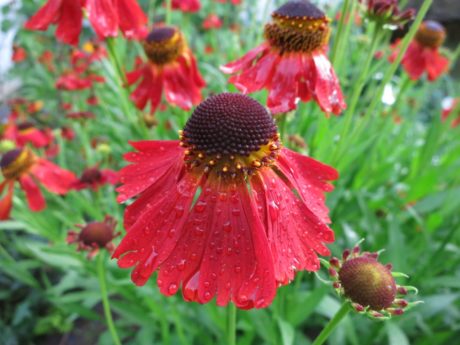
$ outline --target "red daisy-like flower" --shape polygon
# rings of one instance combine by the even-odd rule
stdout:
[[[27,54],[25,49],[19,46],[15,45],[13,45],[13,49],[12,60],[13,62],[18,63],[23,61],[27,58]]]
[[[0,166],[4,179],[0,186],[0,194],[7,188],[6,194],[0,201],[0,220],[8,219],[10,214],[15,181],[19,182],[20,186],[25,193],[29,206],[32,211],[42,211],[46,206],[46,202],[40,189],[37,185],[38,181],[49,191],[56,194],[64,195],[71,189],[76,179],[75,175],[71,172],[63,169],[51,162],[42,158],[36,156],[32,151],[27,148],[15,149],[7,152],[1,157]]]
[[[28,122],[21,123],[17,125],[13,122],[9,123],[3,135],[3,138],[15,142],[17,146],[22,147],[28,143],[32,144],[35,148],[42,148],[48,146],[53,140],[53,136],[51,130],[45,131],[39,129],[35,127],[32,123]]]
[[[410,20],[414,17],[416,12],[415,9],[410,8],[405,10],[400,10],[398,0],[359,0],[360,3],[362,3],[365,9],[365,14],[370,20],[378,22],[381,25],[389,24],[401,26]]]
[[[77,251],[88,251],[88,259],[92,259],[99,251],[99,250],[104,248],[112,253],[115,247],[112,240],[120,235],[120,232],[115,232],[117,222],[112,216],[106,216],[102,222],[91,222],[85,225],[76,224],[76,226],[82,230],[79,232],[69,231],[67,237],[67,243],[69,244],[78,243]]]
[[[223,23],[222,22],[220,18],[215,14],[209,14],[205,19],[203,22],[203,28],[207,30],[216,29],[217,29],[221,28]]]
[[[85,9],[88,14],[88,18],[97,35],[102,39],[117,36],[118,30],[121,30],[124,35],[129,38],[136,38],[142,35],[147,22],[147,18],[136,0],[48,0],[46,4],[31,18],[26,22],[25,27],[31,30],[46,30],[52,23],[57,25],[56,35],[57,39],[65,43],[76,45],[78,42],[82,27],[83,14],[82,10]]]
[[[127,74],[127,81],[130,86],[141,80],[139,84],[131,95],[132,100],[139,109],[144,109],[149,101],[151,106],[150,111],[153,114],[160,104],[162,97],[163,91],[168,102],[177,106],[185,110],[190,110],[193,105],[197,105],[202,100],[201,89],[206,85],[198,70],[196,60],[192,52],[188,47],[183,35],[177,28],[168,26],[161,26],[153,29],[143,42],[143,46],[149,61],[144,63],[138,58],[135,70]]]
[[[74,188],[78,190],[84,189],[86,188],[90,188],[94,190],[98,190],[98,189],[106,184],[115,185],[118,181],[118,173],[112,170],[108,169],[100,169],[96,166],[97,167],[93,167],[85,169],[80,177],[76,182]]]
[[[105,82],[105,78],[96,74],[92,73],[87,73],[83,74],[73,71],[69,71],[62,74],[58,79],[55,84],[57,89],[70,91],[87,89],[92,87],[94,83],[101,83]]]
[[[229,79],[240,91],[246,94],[265,89],[269,91],[267,105],[273,113],[283,113],[296,109],[296,104],[299,99],[305,102],[314,99],[324,112],[338,114],[346,107],[337,77],[325,53],[330,33],[329,20],[323,12],[306,0],[288,2],[272,13],[273,21],[265,26],[265,43],[248,52],[245,56],[238,60],[221,67],[223,73],[236,74]]]
[[[280,284],[288,284],[299,270],[317,271],[320,266],[317,255],[329,255],[329,250],[324,244],[334,241],[334,234],[328,226],[329,220],[324,193],[334,188],[327,182],[338,177],[336,170],[317,161],[282,147],[275,122],[266,109],[256,101],[244,95],[223,93],[209,98],[196,108],[180,135],[180,141],[144,141],[132,143],[137,152],[128,153],[125,157],[131,164],[120,171],[119,202],[138,196],[136,200],[126,208],[124,223],[127,234],[113,254],[121,268],[135,267],[131,278],[136,285],[144,285],[154,272],[158,271],[157,283],[162,293],[168,296],[176,293],[181,286],[184,300],[206,303],[216,297],[218,305],[223,306],[231,302],[243,309],[267,307],[272,301]]]
[[[429,81],[434,81],[447,71],[449,67],[449,60],[440,53],[439,49],[443,43],[446,37],[446,32],[442,25],[434,21],[424,21],[421,25],[414,39],[410,44],[403,58],[402,63],[404,69],[409,75],[412,80],[419,80],[425,72]],[[391,62],[395,60],[399,50],[400,40],[393,45],[394,52],[388,57]]]
[[[179,10],[185,12],[196,12],[200,10],[201,9],[201,5],[200,0],[172,0],[171,5],[173,10]]]
[[[453,119],[451,122],[451,127],[454,128],[460,125],[460,100],[458,99],[448,98],[444,100],[443,100],[441,117],[442,121],[447,121],[447,120],[452,114],[456,110],[457,110],[457,114],[455,114]]]

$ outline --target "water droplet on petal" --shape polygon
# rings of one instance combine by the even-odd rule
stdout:
[[[178,288],[177,284],[172,283],[169,287],[168,289],[168,293],[171,294],[175,294],[177,292]]]

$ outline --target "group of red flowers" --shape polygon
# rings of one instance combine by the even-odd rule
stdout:
[[[147,18],[136,0],[49,0],[25,25],[27,29],[44,30],[51,24],[57,24],[56,36],[60,41],[74,45],[78,44],[84,14],[100,40],[116,36],[120,30],[125,37],[140,40],[146,58],[137,58],[134,70],[126,74],[127,87],[135,86],[130,98],[140,110],[149,107],[152,114],[158,109],[164,96],[167,102],[186,110],[196,107],[177,141],[142,141],[131,144],[136,151],[126,154],[125,159],[131,164],[120,171],[119,203],[136,198],[125,210],[124,224],[127,234],[113,253],[121,268],[133,267],[132,280],[138,285],[144,285],[154,272],[158,272],[157,282],[161,292],[167,295],[175,294],[181,286],[185,300],[206,303],[215,298],[219,306],[231,302],[243,309],[267,307],[272,301],[278,286],[289,283],[299,270],[317,271],[320,267],[318,255],[330,255],[326,244],[334,240],[324,194],[334,189],[329,182],[339,177],[333,168],[283,147],[273,115],[284,114],[296,109],[299,101],[315,101],[324,113],[339,115],[346,107],[339,81],[327,56],[328,44],[331,32],[330,19],[318,8],[305,0],[288,1],[272,13],[272,21],[264,27],[264,42],[237,60],[220,67],[223,72],[231,75],[229,80],[242,94],[225,93],[213,96],[202,102],[202,90],[206,85],[184,33],[178,27],[155,23],[150,31],[146,30]],[[53,135],[23,121],[18,114],[13,113],[1,137],[14,142],[14,147],[3,155],[0,164],[4,178],[0,190],[8,190],[0,202],[0,219],[9,218],[15,181],[19,182],[33,211],[44,209],[45,201],[37,182],[53,193],[64,194],[73,189],[95,188],[105,183],[115,184],[119,178],[114,172],[93,167],[85,170],[80,178],[33,152],[30,147],[50,149],[53,145]],[[425,22],[404,57],[403,66],[412,79],[419,79],[425,71],[430,81],[447,71],[449,61],[438,53],[445,37],[444,29],[437,23]],[[89,52],[75,50],[71,59],[71,67],[56,82],[57,89],[72,90],[92,89],[94,83],[104,83],[104,78],[91,71],[91,63],[105,57],[104,45],[98,44]],[[111,241],[116,235],[114,219],[106,218],[105,222],[86,226],[80,234],[70,233],[68,242],[79,242],[79,249],[112,248]],[[370,17],[396,21],[407,20],[411,13],[398,11],[395,0],[363,1]],[[201,9],[199,0],[172,0],[172,8],[192,12]],[[245,95],[264,89],[268,91],[267,108]],[[223,24],[209,16],[208,28],[219,27]],[[97,105],[97,98],[90,96],[87,103]],[[16,49],[17,62],[24,52]],[[80,114],[68,113],[77,118]]]

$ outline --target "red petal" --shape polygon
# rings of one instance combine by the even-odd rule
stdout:
[[[37,13],[30,18],[25,24],[25,28],[32,30],[46,30],[50,24],[54,23],[58,19],[60,15],[61,7],[65,0],[49,0],[44,6],[39,9]]]
[[[275,53],[267,52],[267,54],[262,56],[253,66],[247,69],[243,70],[241,74],[234,76],[229,79],[229,82],[234,84],[240,91],[246,94],[261,90],[264,87],[271,82],[271,78],[280,59],[280,56]]]
[[[322,222],[329,223],[328,209],[325,203],[325,197],[323,193],[333,191],[333,186],[327,182],[338,178],[338,172],[333,168],[311,158],[297,153],[288,149],[283,149],[278,160],[278,167],[285,176],[289,182],[297,191],[306,205]]]
[[[193,81],[193,77],[190,70],[181,57],[177,63],[164,68],[164,90],[167,101],[172,104],[176,105],[185,110],[190,110],[196,102],[196,88]]]
[[[449,66],[449,59],[441,55],[438,49],[434,49],[426,48],[424,54],[426,67],[429,81],[433,81],[435,80],[448,70]]]
[[[1,194],[6,186],[7,186],[7,192],[5,196],[1,199],[0,200],[0,220],[5,220],[9,219],[11,211],[12,205],[12,201],[14,189],[14,181],[10,181],[6,180],[0,184],[0,194]]]
[[[118,30],[118,13],[114,5],[113,0],[87,0],[86,9],[87,7],[89,20],[91,24],[99,38],[103,39],[107,37],[113,37],[117,36]]]
[[[224,73],[228,74],[232,74],[245,69],[249,68],[258,57],[262,51],[265,56],[265,52],[269,49],[267,44],[265,43],[251,50],[245,55],[241,58],[237,60],[220,67],[220,70]]]
[[[216,297],[218,305],[223,306],[232,301],[237,307],[245,309],[266,307],[271,303],[276,293],[273,264],[264,228],[257,215],[257,211],[244,182],[232,186],[216,184],[205,183],[202,192],[190,214],[186,226],[181,230],[181,236],[170,256],[160,267],[158,278],[158,284],[162,293],[168,295],[175,294],[181,284],[185,300],[206,303]]]
[[[298,96],[303,102],[307,102],[311,100],[313,87],[312,86],[312,82],[315,76],[313,72],[314,70],[312,58],[301,55],[300,57],[301,61],[301,74],[299,75],[298,86]]]
[[[179,141],[143,141],[139,142],[131,143],[134,148],[141,152],[132,152],[128,153],[123,157],[128,161],[134,163],[122,169],[119,173],[120,181],[123,185],[117,189],[119,193],[117,200],[119,202],[123,202],[141,193],[146,189],[154,184],[180,160],[182,159],[183,150],[179,145]]]
[[[78,181],[75,175],[71,172],[67,170],[63,169],[51,162],[44,159],[38,159],[36,164],[31,168],[31,174],[37,178],[45,187],[45,188],[54,193],[59,194],[65,194],[72,189],[73,185]]]
[[[21,177],[19,181],[22,189],[25,192],[28,203],[31,210],[36,212],[42,210],[46,207],[46,203],[42,193],[39,188],[30,176],[26,175]]]
[[[423,47],[414,41],[409,46],[402,61],[402,64],[406,71],[409,75],[412,80],[416,80],[420,79],[426,68],[424,56],[423,51]]]
[[[126,37],[131,38],[137,38],[142,35],[143,31],[143,27],[147,24],[147,18],[145,14],[140,6],[136,0],[118,0],[118,7],[119,25],[120,29]]]
[[[343,100],[343,95],[340,87],[339,82],[334,70],[327,57],[323,52],[312,53],[312,58],[315,76],[314,83],[314,91],[313,95],[316,101],[322,110],[327,113],[333,113],[337,115],[347,107]]]
[[[267,102],[267,105],[273,114],[284,113],[292,110],[296,108],[296,104],[295,102],[298,94],[297,83],[301,70],[301,62],[298,55],[287,55],[286,57],[282,57],[277,65],[276,65],[274,74],[271,79],[269,88],[270,90]]]
[[[330,255],[328,248],[324,246],[323,242],[333,242],[335,236],[330,228],[325,224],[296,196],[288,185],[270,169],[264,169],[259,175],[251,180],[251,186],[255,194],[258,205],[263,210],[262,214],[265,215],[265,224],[274,264],[276,280],[282,284],[287,284],[294,278],[295,272],[301,270],[316,271],[321,267],[316,253],[323,255]]]
[[[138,285],[144,285],[151,275],[164,260],[168,257],[175,246],[185,222],[196,191],[198,187],[197,177],[188,173],[182,174],[183,164],[162,179],[161,183],[150,186],[133,205],[129,206],[127,211],[137,215],[137,220],[128,230],[126,235],[114,252],[113,257],[118,258],[120,267],[127,267],[136,266],[132,273],[132,281]],[[183,178],[178,180],[181,173]]]
[[[172,0],[172,7],[173,9],[177,9],[186,12],[195,12],[200,10],[201,6],[200,0]]]
[[[63,0],[61,9],[60,10],[60,17],[58,20],[58,24],[57,28],[56,33],[57,38],[61,41],[73,45],[77,45],[82,26],[82,10],[81,6],[80,1],[70,0]]]

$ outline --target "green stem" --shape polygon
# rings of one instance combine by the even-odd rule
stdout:
[[[237,310],[236,312],[236,307],[232,302],[227,308],[227,326],[226,333],[227,345],[236,345],[236,316]]]
[[[315,340],[312,345],[321,345],[328,339],[330,335],[342,320],[348,313],[350,310],[350,305],[348,301],[347,301],[343,303],[341,307],[334,316],[323,329],[320,334],[319,334]]]
[[[107,41],[107,46],[110,60],[117,71],[118,77],[122,84],[126,84],[126,78],[121,64],[119,60],[117,55],[116,50],[115,38],[111,37],[108,37],[106,43]]]
[[[453,52],[452,57],[450,63],[450,69],[453,69],[455,66],[460,56],[460,45],[459,43],[455,51]]]
[[[337,30],[330,57],[331,64],[334,65],[336,58],[338,47],[340,47],[340,45],[343,35],[344,31],[343,28],[349,13],[350,1],[354,1],[352,0],[344,0],[343,7],[342,5],[341,15],[337,29]],[[348,19],[351,20],[351,18]]]
[[[108,296],[106,279],[105,274],[105,260],[104,262],[105,255],[99,252],[97,262],[97,268],[98,276],[100,287],[103,306],[104,313],[107,325],[109,329],[114,345],[121,345],[121,343],[114,325],[110,308],[110,304]]]
[[[172,8],[172,0],[166,0],[166,24],[169,25],[171,24]]]
[[[394,104],[393,105],[393,109],[396,110],[397,110],[400,105],[401,101],[402,101],[403,97],[402,97],[412,84],[412,81],[407,73],[404,73],[402,77],[401,86]]]
[[[403,40],[397,57],[390,67],[386,72],[380,85],[369,107],[368,107],[364,117],[368,117],[374,113],[375,109],[380,102],[386,85],[388,84],[394,75],[400,64],[408,48],[410,43],[414,37],[422,21],[430,7],[433,1],[434,0],[425,0],[422,5],[408,33]]]

